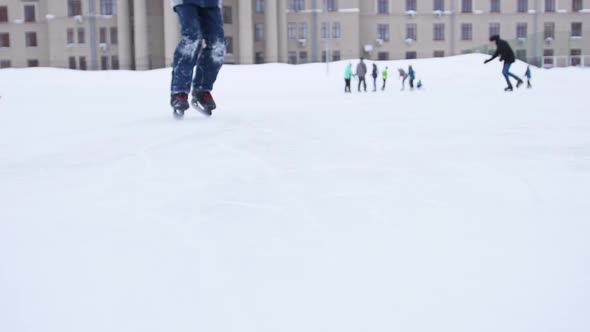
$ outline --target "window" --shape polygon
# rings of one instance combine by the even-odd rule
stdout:
[[[326,0],[326,4],[327,8],[326,8],[328,12],[334,12],[338,11],[337,0]]]
[[[329,23],[326,22],[322,22],[321,29],[321,38],[324,39],[329,39],[330,35],[329,34]]]
[[[114,15],[115,11],[115,7],[114,0],[101,0],[100,5],[101,15],[111,16]],[[123,1],[125,0],[120,0]]]
[[[108,56],[101,56],[101,70],[108,70],[108,64],[109,60]]]
[[[257,13],[264,13],[265,9],[265,4],[264,0],[256,0],[255,9]]]
[[[517,11],[521,13],[525,13],[528,12],[528,0],[518,0],[517,5]]]
[[[31,59],[27,60],[27,67],[39,67],[39,60],[35,59]]]
[[[544,66],[553,66],[554,64],[554,50],[552,49],[544,49],[543,56],[543,62]]]
[[[258,64],[263,64],[264,62],[264,53],[259,51],[260,52],[255,52],[255,63]]]
[[[299,28],[299,39],[307,39],[308,33],[308,28],[307,23],[300,23]]]
[[[573,0],[572,3],[572,11],[575,12],[579,11],[583,9],[583,0]]]
[[[120,67],[119,62],[119,57],[116,55],[112,55],[111,58],[111,69],[115,70],[119,70]]]
[[[444,51],[434,51],[433,53],[433,57],[438,58],[444,57],[444,53],[445,55]]]
[[[104,44],[108,43],[107,42],[107,28],[103,27],[102,26],[99,30],[99,43]]]
[[[69,67],[69,69],[75,69],[77,68],[76,59],[74,56],[70,56],[68,59]]]
[[[296,64],[297,62],[297,52],[291,51],[289,51],[288,54],[288,63],[291,64]]]
[[[228,54],[232,54],[234,53],[233,46],[233,37],[225,37],[226,51]]]
[[[341,27],[340,22],[334,22],[332,25],[332,38],[337,39],[341,38]]]
[[[224,24],[232,24],[232,7],[228,6],[223,6],[223,20]]]
[[[26,47],[36,47],[38,46],[37,41],[37,33],[35,32],[26,32],[25,35],[25,43]]]
[[[493,13],[500,13],[501,11],[501,7],[500,2],[501,4],[500,0],[490,0],[490,12]]]
[[[340,61],[341,59],[341,55],[340,51],[336,50],[334,51],[332,51],[332,61]]]
[[[582,23],[580,22],[572,22],[571,25],[571,36],[574,37],[582,37]]]
[[[462,24],[461,25],[461,40],[466,41],[471,41],[472,39],[473,31],[473,27],[471,23],[464,23]]]
[[[328,56],[326,51],[322,51],[321,56],[321,62],[327,62],[327,60]]]
[[[255,41],[263,41],[264,39],[264,24],[260,23],[256,23],[254,27],[255,27]]]
[[[79,58],[79,69],[82,70],[87,70],[87,66],[86,57],[82,56],[80,57]]]
[[[382,40],[385,41],[389,41],[389,24],[378,24],[377,29],[377,38]]]
[[[296,40],[297,38],[297,24],[295,23],[288,23],[288,30],[287,28],[288,35],[288,39],[291,40]]]
[[[10,68],[11,66],[11,61],[9,60],[0,60],[0,68]]]
[[[308,56],[306,51],[302,51],[299,53],[299,57],[300,63],[307,63],[308,61]]]
[[[406,54],[406,59],[416,59],[417,57],[417,52],[415,51],[407,51]]]
[[[444,23],[435,23],[433,27],[434,32],[433,33],[433,40],[436,41],[444,41],[445,39],[445,28]]]
[[[78,28],[77,31],[78,39],[78,43],[80,44],[84,44],[85,42],[85,32],[84,28]]]
[[[545,12],[555,12],[556,7],[555,4],[555,0],[545,0]]]
[[[411,39],[415,41],[417,40],[417,24],[413,23],[408,23],[410,24],[406,24],[406,39]]]
[[[389,57],[389,52],[378,52],[378,60],[384,61],[389,60],[390,56]]]
[[[544,39],[555,39],[555,23],[553,22],[545,22],[544,25]]]
[[[433,3],[433,10],[436,11],[444,11],[444,0],[434,0]]]
[[[489,24],[489,35],[490,37],[496,35],[500,35],[500,23],[494,22],[490,23]]]
[[[68,0],[68,4],[67,2],[68,8],[68,16],[72,17],[73,16],[83,15],[82,14],[82,9],[81,0]]]
[[[116,27],[111,27],[110,30],[110,38],[111,44],[116,45],[118,44],[118,28]]]
[[[462,0],[462,10],[461,8],[462,13],[472,13],[473,11],[473,5],[472,1],[474,0]]]
[[[297,38],[297,23],[289,23],[287,26],[287,36],[289,40],[296,40]]]
[[[0,6],[0,23],[4,22],[8,22],[8,11],[7,6]]]
[[[296,12],[303,11],[305,8],[305,1],[303,0],[290,0],[290,8],[289,6],[290,11]]]
[[[74,44],[75,42],[75,36],[74,29],[72,28],[68,28],[67,31],[67,44]]]
[[[10,47],[10,37],[8,33],[0,33],[0,48],[5,47]]]
[[[389,12],[389,0],[378,0],[377,5],[377,13],[380,14],[388,14]]]
[[[517,27],[516,36],[518,38],[526,38],[527,36],[527,23],[517,23]]]
[[[417,11],[417,0],[406,0],[406,11]]]
[[[35,5],[25,5],[24,8],[24,21],[27,22],[35,22],[36,20]]]
[[[517,49],[516,52],[516,58],[518,59],[526,62],[527,60],[527,53],[525,49]]]
[[[581,64],[581,60],[582,50],[580,49],[572,49],[570,50],[571,66],[580,66]]]

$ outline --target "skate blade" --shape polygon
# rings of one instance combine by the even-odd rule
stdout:
[[[196,110],[202,114],[208,117],[211,117],[212,115],[212,114],[211,110],[209,110],[203,107],[196,101],[192,101],[191,103]]]
[[[185,111],[183,110],[177,109],[173,109],[173,115],[175,119],[179,120],[183,119]]]

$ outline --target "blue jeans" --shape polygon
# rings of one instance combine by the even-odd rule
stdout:
[[[187,4],[174,7],[181,25],[181,38],[174,55],[171,89],[171,94],[182,93],[190,94],[191,84],[194,91],[202,92],[211,91],[224,61],[225,53],[225,41],[221,11],[220,7],[203,7]],[[193,73],[196,65],[196,74]]]
[[[512,64],[510,63],[505,63],[503,67],[503,71],[502,72],[507,82],[508,86],[512,86],[511,81],[510,83],[509,77],[513,77],[514,78],[518,81],[521,81],[521,79],[517,76],[513,74],[509,71]]]

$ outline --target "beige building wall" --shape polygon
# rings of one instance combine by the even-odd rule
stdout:
[[[336,9],[330,12],[324,11],[325,0],[304,0],[305,8],[294,10],[292,0],[223,0],[225,31],[228,42],[227,63],[244,64],[268,62],[301,63],[328,59],[333,60],[363,57],[370,59],[400,59],[416,56],[420,58],[442,55],[446,56],[471,52],[489,52],[491,48],[488,41],[490,23],[499,23],[502,38],[507,39],[520,56],[541,63],[543,54],[554,54],[553,64],[566,65],[572,62],[572,56],[583,59],[586,65],[590,67],[590,0],[582,0],[582,12],[573,12],[573,0],[556,0],[556,12],[545,12],[545,0],[527,0],[528,9],[524,14],[517,11],[518,0],[500,0],[501,13],[490,13],[490,0],[473,0],[472,13],[461,13],[463,0],[444,0],[444,12],[434,13],[434,0],[416,0],[416,12],[407,12],[405,0],[386,0],[388,13],[378,13],[379,0],[336,0]],[[170,66],[173,60],[174,51],[180,38],[180,31],[176,15],[169,6],[169,0],[112,0],[115,7],[114,15],[101,15],[101,5],[105,0],[81,0],[82,14],[78,17],[68,17],[68,0],[0,0],[0,7],[6,7],[9,21],[0,23],[0,34],[10,34],[10,47],[0,47],[0,64],[21,68],[36,64],[43,66],[80,68],[93,69],[152,69]],[[35,6],[35,22],[23,22],[25,5]],[[549,22],[555,24],[555,38],[547,40],[544,35],[544,25]],[[25,46],[25,35],[29,31],[37,34],[37,46],[29,47]],[[444,24],[444,40],[434,41],[434,24]],[[573,22],[582,23],[582,38],[571,37]],[[527,38],[517,38],[517,24],[527,23]],[[463,24],[471,24],[471,40],[462,40]],[[408,25],[416,25],[417,40],[407,40]],[[387,26],[387,38],[379,38],[378,25]],[[329,38],[323,38],[322,27],[325,23],[329,28]],[[74,32],[73,40],[68,41],[68,29]],[[107,34],[103,43],[99,39],[106,28]],[[85,40],[80,43],[78,33],[81,29]],[[91,12],[91,3],[96,10]]]

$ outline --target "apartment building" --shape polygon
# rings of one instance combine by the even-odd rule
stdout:
[[[243,64],[280,62],[292,64],[363,57],[380,60],[446,56],[474,52],[490,52],[488,37],[492,34],[499,34],[510,42],[519,58],[545,67],[576,65],[590,66],[590,0],[224,0],[222,7],[227,43],[227,63]],[[180,35],[177,19],[167,0],[0,0],[0,67],[23,67],[44,66],[90,70],[113,69],[130,69],[145,70],[169,66]]]

